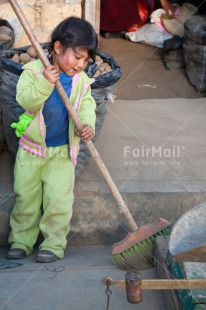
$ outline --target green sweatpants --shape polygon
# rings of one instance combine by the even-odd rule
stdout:
[[[40,250],[50,250],[60,258],[64,258],[64,252],[67,242],[66,237],[69,231],[72,212],[72,208],[74,197],[73,193],[75,176],[73,164],[69,156],[68,145],[56,147],[48,147],[46,158],[41,158],[25,151],[20,147],[18,151],[14,171],[14,189],[16,196],[16,200],[10,216],[10,224],[12,229],[9,238],[9,242],[12,248],[21,248],[28,254],[32,253],[34,244],[35,244],[40,230],[44,238],[44,240],[40,246]],[[43,214],[41,214],[41,205],[43,205]]]

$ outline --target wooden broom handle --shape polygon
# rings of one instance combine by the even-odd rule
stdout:
[[[112,179],[109,173],[100,156],[91,140],[84,140],[84,141],[96,163],[103,176],[111,191],[119,206],[121,206],[122,212],[131,230],[132,231],[136,231],[138,228],[122,197]],[[16,0],[8,0],[18,18],[26,33],[37,53],[45,68],[51,65],[45,54],[34,33],[23,12]],[[75,124],[78,130],[80,131],[83,129],[83,125],[80,120],[73,107],[69,100],[69,99],[60,82],[60,81],[55,82],[55,86],[60,96]]]

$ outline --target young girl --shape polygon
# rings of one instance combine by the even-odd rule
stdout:
[[[40,230],[44,239],[35,258],[37,262],[48,263],[64,257],[64,252],[67,242],[66,237],[69,231],[69,225],[72,214],[72,208],[74,197],[73,191],[75,175],[74,171],[79,148],[79,138],[90,139],[94,136],[95,120],[95,103],[91,95],[90,85],[93,81],[83,71],[87,65],[89,59],[94,60],[98,42],[96,34],[93,28],[87,21],[74,17],[70,17],[63,21],[56,27],[51,36],[51,42],[49,46],[49,59],[51,64],[46,70],[40,60],[33,61],[25,65],[17,85],[17,102],[29,113],[35,117],[20,140],[14,171],[14,190],[16,194],[16,201],[10,216],[10,224],[12,229],[9,237],[10,249],[7,254],[7,259],[21,259],[31,254]],[[69,117],[68,112],[55,88],[55,83],[58,79],[59,79],[84,126],[81,133],[76,130],[73,120]],[[43,203],[43,214],[41,214],[40,207]]]

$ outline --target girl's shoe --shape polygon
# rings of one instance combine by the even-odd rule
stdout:
[[[48,263],[53,262],[59,259],[54,253],[48,250],[41,250],[37,253],[36,258],[36,262],[44,263]]]
[[[26,252],[22,249],[18,248],[13,248],[15,249],[10,249],[7,254],[6,258],[9,259],[22,259],[27,257],[27,256]]]

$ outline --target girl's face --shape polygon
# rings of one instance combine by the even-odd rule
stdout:
[[[54,48],[55,52],[53,55],[53,64],[55,68],[59,71],[59,73],[63,72],[69,76],[73,76],[73,75],[82,71],[86,68],[87,65],[89,60],[89,56],[87,50],[82,50],[78,48],[75,51],[71,48],[67,48],[67,49],[63,51],[61,43],[57,40],[54,45]]]

